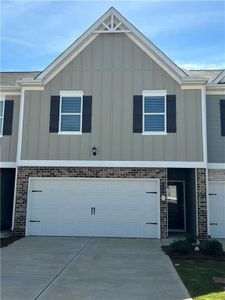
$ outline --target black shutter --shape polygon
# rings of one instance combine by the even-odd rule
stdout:
[[[221,136],[225,136],[225,100],[220,100],[220,112],[221,128]]]
[[[142,114],[143,100],[142,95],[134,95],[133,98],[133,132],[136,133],[142,133]]]
[[[5,100],[4,115],[3,131],[3,135],[12,135],[13,119],[13,113],[14,101],[12,100]]]
[[[176,133],[176,95],[167,95],[167,132],[170,133]]]
[[[91,132],[92,122],[92,96],[83,96],[83,105],[82,122],[82,131],[83,133],[87,133]]]
[[[50,111],[50,117],[49,128],[49,132],[58,132],[59,130],[59,112],[60,100],[60,96],[51,96]]]

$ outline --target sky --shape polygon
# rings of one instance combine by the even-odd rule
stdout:
[[[27,0],[20,1],[0,0],[1,32],[0,36],[1,40],[1,71],[41,71],[48,65],[113,5],[123,16],[124,16],[173,61],[181,67],[188,69],[225,69],[225,1],[208,1],[200,0],[190,1],[186,0],[166,1],[155,0],[141,1],[58,1],[54,0],[50,1],[43,0],[35,1]]]

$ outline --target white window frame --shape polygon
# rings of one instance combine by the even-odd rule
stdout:
[[[142,135],[167,135],[167,110],[166,99],[167,91],[165,90],[143,90],[142,93],[142,99],[143,97],[142,106]],[[164,97],[164,105],[165,109],[164,113],[145,113],[144,111],[145,97],[153,97],[155,96],[160,96]],[[163,115],[164,117],[164,131],[145,131],[145,115]]]
[[[4,121],[5,105],[5,97],[1,97],[0,100],[0,102],[3,102],[3,108],[2,117],[0,117],[1,120],[2,118],[2,127],[0,133],[0,138],[3,137],[3,133]]]
[[[83,106],[83,91],[60,91],[60,100],[59,117],[59,129],[58,134],[63,135],[81,135],[82,133],[82,124]],[[62,103],[62,97],[80,97],[81,99],[81,109],[80,113],[61,113]],[[63,115],[79,115],[80,117],[80,131],[61,131],[61,116]]]

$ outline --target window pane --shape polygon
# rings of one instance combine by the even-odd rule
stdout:
[[[3,115],[3,101],[0,101],[0,117],[4,116]]]
[[[147,131],[164,131],[165,129],[165,123],[164,116],[162,115],[145,115],[144,118],[144,130]]]
[[[62,115],[61,118],[61,131],[80,131],[80,115]]]
[[[80,113],[81,111],[81,98],[79,97],[62,97],[62,105],[61,112],[64,113]]]
[[[145,97],[144,106],[144,112],[147,113],[164,113],[165,111],[165,104],[164,97],[162,96],[156,96],[152,97]]]

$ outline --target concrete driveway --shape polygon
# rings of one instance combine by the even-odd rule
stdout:
[[[142,239],[90,238],[60,237],[27,237],[13,243],[9,246],[2,249],[2,289],[1,300],[7,300],[45,299],[52,300],[132,300],[159,299],[176,300],[186,299],[189,297],[187,292],[168,258],[160,249],[160,241],[156,240]]]

